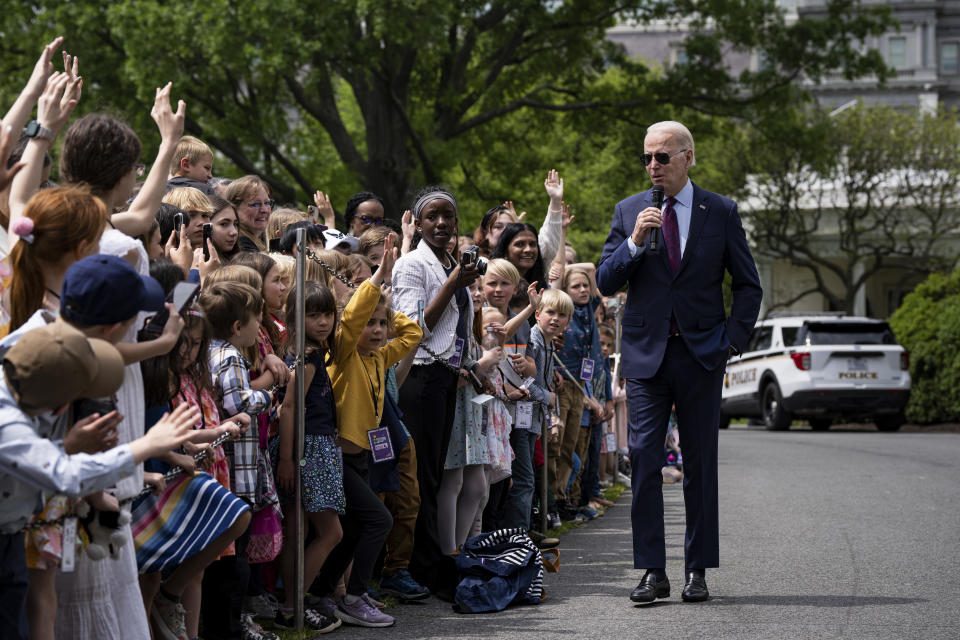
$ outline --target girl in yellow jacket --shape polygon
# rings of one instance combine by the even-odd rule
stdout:
[[[371,279],[363,282],[343,311],[328,372],[333,386],[340,444],[343,450],[343,483],[346,500],[346,513],[341,518],[342,540],[329,556],[319,576],[320,582],[332,592],[350,562],[354,560],[345,596],[337,602],[338,616],[347,623],[371,627],[391,626],[395,620],[371,604],[365,596],[377,556],[392,526],[391,514],[370,487],[368,480],[368,460],[385,461],[395,457],[387,430],[379,427],[384,403],[386,370],[417,346],[423,335],[418,325],[403,314],[392,310],[389,298],[380,286],[390,274],[395,257],[391,245],[385,251],[383,262]],[[388,342],[391,329],[396,338]]]

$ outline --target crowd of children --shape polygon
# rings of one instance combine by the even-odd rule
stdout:
[[[483,531],[520,528],[544,549],[558,545],[541,524],[596,518],[608,505],[601,488],[617,480],[626,443],[624,391],[616,375],[616,300],[600,298],[592,263],[578,263],[565,234],[572,221],[561,177],[550,170],[544,183],[549,203],[541,229],[522,221],[510,202],[490,208],[473,234],[462,234],[455,195],[438,186],[420,190],[406,212],[387,212],[377,195],[364,191],[347,200],[341,229],[329,195],[318,191],[311,207],[275,206],[268,183],[253,174],[233,179],[214,177],[213,151],[199,139],[183,135],[186,104],[170,105],[171,85],[158,89],[152,112],[162,140],[150,170],[140,163],[141,142],[130,126],[106,114],[90,114],[67,125],[84,87],[77,60],[63,52],[63,71],[53,71],[60,38],[46,46],[26,86],[3,120],[0,142],[0,252],[4,303],[0,337],[0,638],[264,639],[294,625],[296,513],[303,514],[305,625],[319,632],[345,624],[382,628],[396,624],[380,597],[452,599],[458,578],[454,558],[466,540]],[[303,336],[297,336],[294,271],[298,229],[306,232]],[[302,457],[295,448],[296,374],[302,362],[305,416]],[[50,153],[62,131],[56,184],[49,182]],[[298,473],[302,488],[300,505],[293,494]]]

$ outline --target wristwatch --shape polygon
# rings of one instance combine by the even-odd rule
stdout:
[[[25,136],[28,138],[37,138],[52,141],[55,136],[53,131],[42,126],[37,120],[30,121],[25,130]]]

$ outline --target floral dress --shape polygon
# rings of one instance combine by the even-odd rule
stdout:
[[[511,413],[506,404],[500,399],[504,394],[503,377],[498,368],[488,377],[498,397],[494,397],[488,404],[486,410],[486,431],[491,470],[490,484],[498,482],[510,476],[512,471],[512,463],[514,456],[510,441],[510,434],[512,426],[512,420]]]
[[[200,422],[195,425],[194,429],[214,429],[220,426],[220,422],[216,402],[210,389],[204,389],[198,393],[197,385],[191,376],[184,374],[180,381],[180,391],[171,403],[173,409],[184,403],[201,409]],[[213,462],[208,471],[224,488],[230,490],[230,472],[227,458],[222,446],[213,449]]]
[[[487,441],[486,424],[474,414],[475,403],[471,400],[478,395],[471,383],[465,383],[457,389],[456,409],[444,466],[446,470],[458,469],[472,465],[484,465],[490,463],[489,447]],[[480,347],[471,336],[470,356],[476,360],[482,355]]]

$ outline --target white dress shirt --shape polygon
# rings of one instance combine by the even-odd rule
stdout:
[[[689,234],[692,211],[692,205],[693,187],[692,183],[689,179],[681,190],[675,195],[674,210],[676,215],[681,248],[681,259],[685,248]],[[638,246],[633,242],[631,234],[627,240],[631,257],[636,257],[638,250]],[[665,201],[660,211],[666,210]]]

